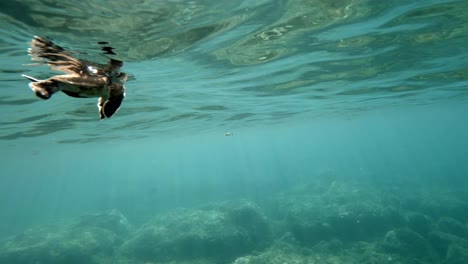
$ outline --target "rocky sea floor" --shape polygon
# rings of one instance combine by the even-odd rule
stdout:
[[[371,182],[360,179],[342,179],[335,177],[319,177],[273,196],[260,204],[250,200],[229,201],[205,205],[195,208],[180,208],[157,216],[141,226],[133,226],[121,212],[114,210],[83,216],[64,224],[47,226],[27,230],[0,243],[0,263],[17,264],[162,264],[306,264],[321,263],[325,264],[352,263],[374,264],[387,263],[412,263],[416,264],[431,263],[454,264],[468,263],[468,195],[461,188],[440,184],[423,186],[417,183],[401,182]]]

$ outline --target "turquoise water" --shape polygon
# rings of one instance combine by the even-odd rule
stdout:
[[[326,0],[198,1],[67,1],[25,0],[0,2],[0,106],[0,264],[20,263],[218,264],[400,263],[468,263],[468,54],[468,1],[390,1]],[[106,63],[98,42],[108,42],[117,54],[111,57],[124,61],[123,71],[131,74],[121,109],[111,119],[99,120],[96,98],[76,99],[59,93],[46,101],[35,97],[21,73],[44,79],[56,74],[45,65],[33,66],[27,50],[34,35],[48,37],[80,58]]]

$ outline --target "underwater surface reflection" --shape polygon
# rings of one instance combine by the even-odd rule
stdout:
[[[394,106],[430,104],[441,101],[466,99],[466,41],[468,33],[465,1],[389,1],[385,2],[353,0],[317,1],[292,0],[288,1],[238,1],[232,2],[204,0],[200,1],[142,1],[130,4],[125,1],[100,2],[92,1],[64,1],[57,3],[46,1],[26,1],[2,3],[3,36],[0,40],[0,79],[4,84],[0,104],[6,106],[2,116],[2,139],[9,140],[57,135],[55,141],[66,143],[99,141],[110,139],[141,138],[169,133],[205,131],[275,123],[332,114],[341,115]],[[58,45],[75,52],[78,57],[106,64],[109,56],[125,62],[123,71],[131,74],[127,87],[125,105],[118,113],[119,118],[103,124],[93,122],[93,99],[78,100],[60,95],[46,102],[39,101],[28,91],[27,82],[18,77],[22,73],[32,76],[48,77],[52,75],[46,66],[35,67],[23,66],[31,63],[26,53],[27,43],[35,35],[51,37]],[[102,55],[100,43],[108,43],[118,55]]]

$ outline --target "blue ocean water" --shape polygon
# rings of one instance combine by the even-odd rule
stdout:
[[[23,0],[0,2],[0,108],[0,263],[186,263],[274,263],[468,263],[468,68],[468,1],[423,1],[305,0],[217,1],[212,0],[70,1]],[[73,98],[60,93],[45,101],[35,97],[21,73],[44,79],[60,73],[42,65],[34,65],[27,51],[33,36],[46,37],[83,59],[104,63],[110,58],[124,61],[123,71],[131,75],[126,85],[126,97],[119,111],[110,119],[100,120],[95,98]],[[101,41],[113,47],[116,55],[103,55]]]

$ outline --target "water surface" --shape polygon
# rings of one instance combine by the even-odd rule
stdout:
[[[66,143],[147,137],[161,134],[188,133],[217,129],[223,130],[261,124],[274,124],[297,118],[309,118],[332,114],[343,115],[380,108],[427,104],[451,100],[466,100],[466,74],[467,4],[463,1],[362,1],[350,0],[328,1],[240,1],[230,2],[206,1],[140,1],[130,4],[123,1],[104,3],[93,1],[63,1],[57,4],[46,1],[27,1],[2,3],[1,79],[4,84],[0,103],[6,107],[2,114],[2,140],[44,137],[54,134],[54,141]],[[98,122],[94,99],[77,100],[61,94],[46,102],[37,99],[28,90],[27,83],[19,74],[47,77],[52,74],[46,66],[30,67],[27,54],[28,42],[34,35],[47,36],[66,48],[83,53],[82,57],[104,62],[98,42],[108,42],[118,54],[114,57],[125,61],[124,70],[135,77],[127,83],[127,98],[116,119]]]

